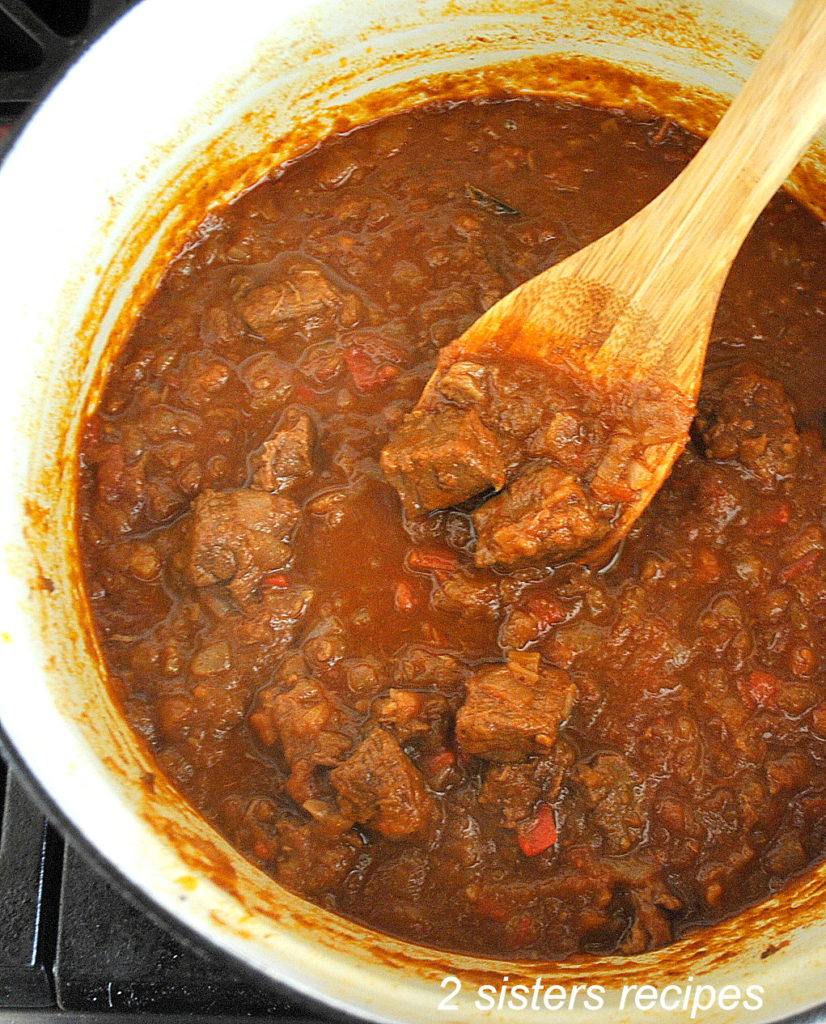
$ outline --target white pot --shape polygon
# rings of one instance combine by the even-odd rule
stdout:
[[[0,170],[0,325],[4,356],[0,384],[0,539],[7,569],[0,593],[0,717],[10,747],[69,829],[157,910],[255,970],[340,1009],[380,1021],[521,1021],[527,1011],[478,1008],[478,986],[508,979],[605,986],[603,1014],[584,1008],[554,1013],[555,1021],[691,1020],[692,992],[686,1008],[654,1012],[618,1006],[622,985],[761,985],[762,1008],[694,1012],[701,1021],[770,1021],[826,1000],[826,870],[817,870],[763,905],[657,953],[625,959],[593,959],[559,965],[517,965],[442,954],[388,938],[342,920],[285,891],[234,852],[159,776],[111,701],[95,657],[76,564],[73,520],[74,458],[81,415],[96,385],[98,365],[127,329],[130,314],[157,280],[157,260],[212,201],[230,196],[333,122],[342,107],[356,120],[428,94],[416,81],[438,73],[462,71],[466,86],[480,68],[544,54],[559,55],[548,64],[497,73],[500,79],[550,86],[560,76],[570,91],[592,91],[597,81],[577,80],[564,56],[584,52],[729,98],[778,25],[786,3],[742,0],[415,0],[391,5],[380,0],[144,0],[83,55],[29,120]],[[717,104],[697,104],[671,90],[671,109],[690,125],[710,126]],[[462,985],[443,1014],[436,1008],[458,985],[440,986],[446,974]],[[822,149],[809,157],[810,171],[823,172]]]

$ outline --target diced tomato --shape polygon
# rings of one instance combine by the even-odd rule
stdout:
[[[400,580],[397,584],[394,599],[394,605],[397,610],[401,612],[411,612],[419,603],[419,597],[411,583],[406,580]]]
[[[746,681],[738,686],[744,699],[748,702],[761,707],[775,707],[782,683],[775,675],[759,670],[753,670]]]
[[[458,566],[458,555],[450,548],[436,548],[420,547],[411,549],[408,555],[408,564],[412,569],[433,572],[439,572],[452,573]]]
[[[777,576],[779,582],[786,583],[811,570],[819,561],[823,553],[822,551],[815,550],[809,552],[780,571]]]
[[[554,624],[562,620],[565,616],[564,610],[556,601],[549,597],[541,597],[537,596],[529,599],[527,603],[527,608],[536,619],[540,629],[544,631]]]
[[[270,572],[263,577],[262,584],[265,588],[276,589],[284,589],[288,587],[290,583],[289,577],[285,574],[281,572]]]
[[[350,348],[343,351],[344,358],[354,382],[359,391],[369,392],[379,388],[399,375],[400,369],[388,362],[382,361],[375,355],[361,348]]]
[[[546,804],[542,804],[538,809],[534,818],[522,824],[518,830],[517,838],[520,849],[525,856],[535,856],[545,851],[555,844],[558,838],[558,833],[553,808]]]
[[[768,536],[774,533],[778,527],[784,525],[790,521],[791,511],[789,504],[784,501],[777,501],[754,517],[745,531],[752,536]]]
[[[429,763],[431,768],[440,769],[447,766],[451,766],[455,764],[457,759],[455,752],[449,749],[445,750],[433,756]]]

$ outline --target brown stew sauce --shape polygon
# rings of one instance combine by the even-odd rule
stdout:
[[[457,430],[445,442],[446,466],[468,465],[471,473],[449,507],[404,508],[378,461],[423,390],[439,351],[507,290],[615,227],[660,192],[695,152],[700,141],[666,120],[636,121],[621,113],[535,97],[433,103],[327,140],[207,219],[172,264],[111,368],[82,440],[78,527],[88,598],[115,694],[169,777],[230,842],[278,881],[323,906],[409,940],[446,949],[519,958],[649,950],[762,899],[824,856],[826,845],[826,229],[800,206],[780,193],[754,227],[723,294],[691,442],[662,490],[607,568],[550,564],[546,548],[515,564],[477,556],[481,503],[504,479],[478,423],[449,395],[445,406]],[[506,411],[516,448],[555,429],[554,459],[592,457],[598,434],[526,369],[512,368],[518,386],[493,382],[485,392]],[[412,448],[429,473],[440,439],[425,433]]]

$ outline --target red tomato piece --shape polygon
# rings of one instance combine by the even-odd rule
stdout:
[[[288,587],[290,583],[289,577],[285,574],[281,572],[270,572],[263,577],[262,582],[262,586],[273,589],[284,589]]]
[[[506,904],[497,900],[495,896],[489,895],[483,895],[476,900],[476,909],[483,915],[497,921],[505,921],[509,917],[510,909]]]
[[[422,547],[411,549],[408,555],[408,563],[411,568],[431,572],[441,572],[452,573],[458,566],[458,555],[452,550],[448,548],[435,548]]]
[[[394,605],[397,610],[401,612],[411,612],[419,603],[418,596],[413,586],[407,580],[400,580],[397,584],[394,599]]]
[[[367,392],[375,390],[399,375],[399,368],[387,362],[380,361],[376,356],[361,348],[350,348],[343,351],[344,358],[356,386],[360,391]]]
[[[777,578],[782,583],[786,583],[811,570],[819,561],[824,552],[815,550],[809,552],[780,571]]]
[[[545,851],[555,844],[558,838],[555,816],[553,808],[546,804],[541,804],[534,817],[519,828],[517,836],[519,846],[524,856],[535,856]]]
[[[739,687],[741,694],[748,702],[761,707],[775,707],[781,686],[781,680],[769,673],[759,670],[755,670],[750,673],[747,681]]]
[[[425,765],[429,773],[437,776],[447,769],[454,766],[457,760],[456,755],[452,750],[446,749],[428,757],[425,761]]]

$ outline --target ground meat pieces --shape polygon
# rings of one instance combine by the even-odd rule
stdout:
[[[426,791],[420,774],[391,734],[382,729],[374,729],[346,762],[330,773],[330,780],[337,793],[342,812],[372,828],[388,838],[399,838],[422,831],[429,824],[434,810],[432,799]]]
[[[560,670],[539,667],[539,655],[512,654],[507,665],[488,666],[468,680],[466,701],[457,714],[456,727],[457,738],[464,751],[492,761],[509,762],[522,760],[531,754],[544,752],[553,746],[559,728],[570,714],[577,692],[566,673]]]
[[[733,460],[755,475],[763,485],[768,486],[792,474],[797,466],[801,444],[794,420],[792,406],[781,384],[765,376],[756,368],[747,365],[730,376],[717,399],[702,400],[696,423],[709,457],[718,460]]]
[[[199,587],[226,584],[237,601],[245,601],[267,573],[283,568],[291,559],[291,550],[288,542],[299,517],[299,508],[288,499],[253,490],[241,489],[223,493],[205,491],[195,499],[186,560],[186,572],[191,583]]]
[[[639,780],[625,758],[615,754],[598,755],[589,765],[580,765],[574,774],[587,804],[591,809],[591,820],[603,837],[607,849],[612,853],[618,854],[627,852],[642,837],[646,822],[641,810]]]
[[[529,467],[504,491],[484,504],[472,515],[478,538],[475,560],[477,565],[486,566],[495,564],[512,565],[543,558],[558,558],[578,551],[602,538],[608,531],[610,520],[589,497],[574,477],[553,466],[539,462]]]
[[[311,418],[297,407],[289,407],[283,414],[274,433],[263,445],[261,449],[252,459],[252,486],[265,491],[276,492],[313,474],[313,450],[315,438],[315,430]]]
[[[387,479],[398,489],[407,514],[416,515],[462,502],[489,488],[500,489],[505,483],[506,466],[496,436],[484,426],[476,411],[446,408],[434,415],[417,412],[410,413],[381,455],[381,464]]]

